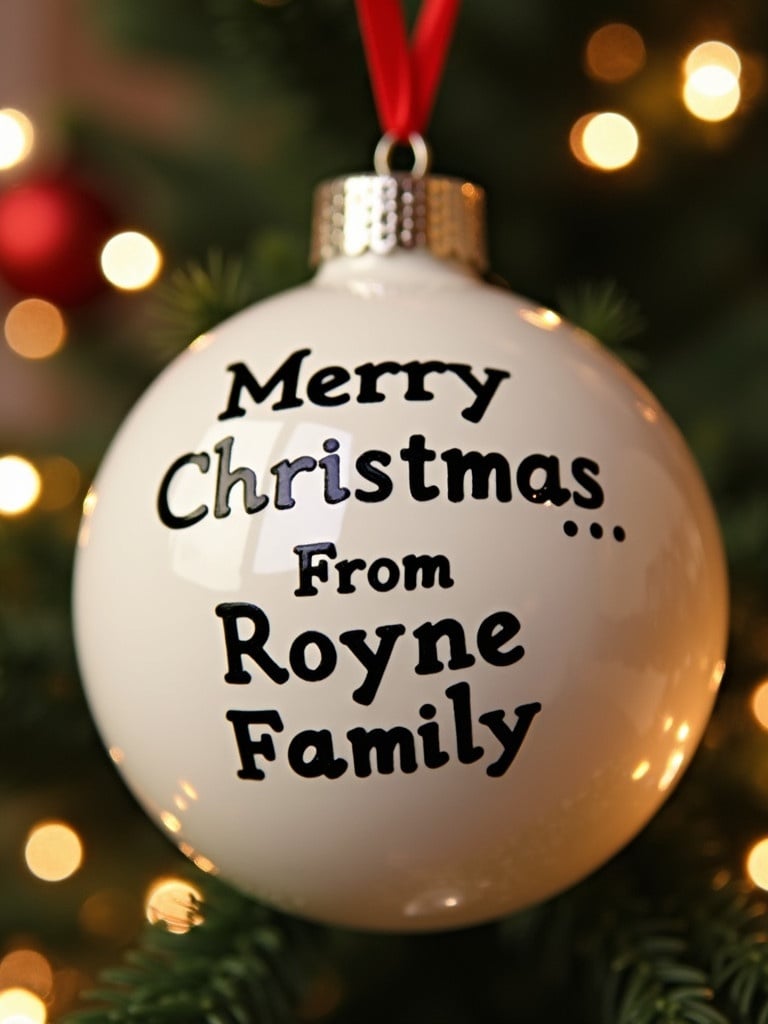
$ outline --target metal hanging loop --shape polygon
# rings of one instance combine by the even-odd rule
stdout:
[[[390,133],[385,133],[378,142],[374,154],[374,169],[377,175],[384,176],[393,174],[392,158],[395,151],[398,147],[406,145],[410,147],[413,157],[413,166],[408,173],[416,180],[423,178],[428,172],[431,164],[431,151],[428,144],[421,134],[412,131],[409,136],[406,144]]]

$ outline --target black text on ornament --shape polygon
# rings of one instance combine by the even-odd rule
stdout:
[[[406,445],[398,450],[396,459],[385,450],[371,449],[359,454],[353,463],[360,485],[353,488],[342,485],[342,454],[338,439],[326,438],[320,458],[307,454],[282,459],[270,467],[271,485],[269,489],[250,465],[238,465],[235,437],[229,435],[213,445],[216,463],[207,451],[186,453],[175,460],[163,476],[157,496],[157,511],[162,524],[171,529],[189,528],[212,514],[217,520],[230,516],[238,497],[245,514],[255,514],[270,506],[279,511],[290,510],[301,499],[318,495],[328,504],[337,504],[352,499],[365,503],[378,503],[405,489],[412,501],[429,502],[442,497],[455,504],[470,499],[511,502],[515,489],[524,500],[539,505],[562,506],[572,500],[579,508],[596,509],[603,505],[604,495],[598,478],[600,466],[590,458],[578,457],[563,465],[558,455],[534,452],[513,463],[500,452],[465,451],[454,446],[441,452],[429,446],[423,434],[411,434]],[[173,494],[174,485],[183,479],[189,495],[184,501]]]
[[[522,704],[514,708],[514,719],[508,723],[505,710],[498,709],[479,714],[475,720],[472,707],[470,686],[465,680],[447,687],[444,695],[450,703],[451,728],[441,732],[435,705],[427,703],[418,708],[421,724],[415,729],[397,724],[389,728],[359,726],[345,731],[343,739],[327,728],[302,729],[289,739],[281,737],[286,727],[278,710],[230,710],[225,716],[233,727],[241,766],[237,773],[239,778],[258,781],[267,778],[263,763],[276,761],[278,752],[275,744],[283,741],[289,766],[299,776],[306,779],[338,779],[351,769],[356,777],[365,778],[373,774],[390,775],[397,770],[408,775],[422,768],[439,769],[455,758],[460,764],[471,765],[488,756],[485,771],[488,776],[498,778],[506,773],[517,756],[541,705],[538,701]]]
[[[260,383],[245,363],[237,362],[227,368],[233,377],[226,407],[218,418],[222,420],[245,416],[247,411],[243,403],[245,394],[253,404],[262,404],[273,392],[277,393],[271,408],[276,411],[298,408],[304,404],[303,392],[309,402],[319,407],[336,407],[347,403],[354,398],[357,403],[368,404],[384,402],[388,396],[385,383],[391,377],[406,378],[402,398],[406,401],[421,402],[430,401],[436,396],[427,386],[427,381],[447,374],[459,380],[470,393],[469,403],[460,411],[463,417],[474,424],[480,422],[501,382],[510,376],[507,370],[484,368],[482,379],[469,364],[449,363],[438,360],[399,362],[389,360],[377,363],[367,362],[354,368],[355,381],[349,370],[339,365],[319,368],[306,377],[303,361],[313,353],[306,347],[292,353],[264,384]]]
[[[215,613],[222,620],[227,669],[224,679],[227,683],[241,685],[251,683],[252,675],[245,666],[260,673],[273,683],[284,685],[292,676],[309,683],[323,682],[336,672],[340,655],[354,659],[354,667],[363,669],[363,677],[352,693],[353,701],[365,706],[373,703],[395,650],[406,633],[405,624],[395,623],[378,626],[373,637],[364,629],[349,629],[339,634],[337,642],[321,631],[313,629],[300,632],[285,650],[278,650],[270,643],[271,625],[267,613],[260,606],[247,602],[223,602],[216,606]],[[414,672],[417,676],[434,675],[445,670],[462,671],[474,665],[477,659],[470,649],[465,628],[457,619],[447,617],[434,622],[426,621],[411,631],[415,644]],[[521,662],[526,650],[517,640],[522,624],[510,611],[500,610],[487,615],[479,624],[474,634],[475,647],[480,658],[490,666],[506,668]]]

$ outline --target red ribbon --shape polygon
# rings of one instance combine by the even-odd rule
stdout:
[[[356,0],[358,18],[380,124],[383,132],[404,143],[412,133],[422,134],[429,120],[452,36],[460,0],[424,0],[409,45],[404,16],[400,0]]]

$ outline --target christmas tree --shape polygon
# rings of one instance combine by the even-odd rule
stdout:
[[[109,440],[146,385],[192,340],[251,303],[309,279],[306,252],[313,189],[323,178],[369,168],[379,131],[352,0],[206,0],[143,5],[128,0],[8,0],[0,13],[0,308],[4,322],[0,353],[0,758],[0,1024],[53,1021],[150,1022],[440,1022],[768,1022],[768,914],[760,893],[768,886],[765,744],[768,661],[768,486],[762,400],[768,368],[762,346],[768,324],[764,204],[768,11],[755,0],[730,5],[586,3],[570,8],[529,0],[507,5],[478,0],[463,7],[429,131],[436,171],[476,180],[488,193],[492,278],[593,333],[641,376],[680,426],[706,478],[724,534],[731,586],[731,639],[725,675],[710,725],[682,780],[650,825],[610,862],[564,893],[494,922],[442,933],[378,935],[312,924],[262,905],[220,881],[204,853],[184,857],[145,816],[120,780],[97,734],[81,687],[72,639],[70,585],[83,500]],[[177,812],[196,794],[179,790]]]

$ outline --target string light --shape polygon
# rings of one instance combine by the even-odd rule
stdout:
[[[102,271],[106,279],[118,289],[131,291],[144,289],[153,283],[159,275],[162,265],[162,256],[156,244],[148,236],[136,231],[126,231],[115,235],[107,241],[102,250],[100,258]]]
[[[7,314],[4,325],[5,338],[10,348],[23,358],[32,359],[43,359],[51,356],[60,350],[64,343],[66,335],[66,325],[62,314],[56,306],[45,300],[37,298],[27,298],[16,303]]]
[[[0,1024],[45,1024],[47,1017],[45,1004],[35,993],[20,987],[13,987],[0,992]]]
[[[163,923],[168,931],[174,934],[184,934],[194,927],[202,923],[204,919],[198,908],[202,900],[202,894],[198,888],[184,879],[171,877],[159,879],[150,887],[145,899],[145,912],[147,920],[152,924]]]
[[[47,822],[36,825],[30,833],[25,848],[25,860],[30,871],[39,879],[52,882],[61,881],[73,875],[81,865],[83,857],[83,849],[79,836],[71,827],[62,822]]]
[[[131,894],[121,889],[104,889],[94,893],[86,899],[80,909],[78,920],[82,930],[97,937],[120,941],[127,941],[134,937],[140,924],[140,917]]]
[[[81,475],[77,466],[70,460],[62,456],[51,456],[39,461],[39,471],[42,483],[42,490],[39,502],[41,508],[51,511],[65,508],[73,503],[79,495],[81,486]]]
[[[627,166],[636,158],[639,147],[639,135],[634,125],[626,116],[613,112],[602,112],[585,115],[576,121],[571,130],[569,140],[571,151],[578,160],[587,166],[604,171],[615,171]]]
[[[46,958],[38,952],[30,949],[18,949],[7,954],[0,962],[0,989],[15,988],[22,988],[28,990],[45,999],[50,995],[53,985],[53,972],[50,964]]]
[[[758,723],[764,730],[768,731],[768,679],[757,686],[752,695],[751,704],[751,708],[754,716]]]
[[[740,76],[741,72],[741,59],[733,48],[719,41],[709,41],[699,45],[689,52],[684,63],[683,101],[689,112],[699,119],[712,122],[722,121],[733,115],[738,108],[741,98]]]
[[[684,73],[687,78],[704,67],[718,67],[730,72],[733,77],[737,79],[740,77],[742,65],[741,59],[737,51],[729,45],[719,41],[707,41],[696,46],[688,54],[684,63]]]
[[[0,110],[0,170],[6,170],[18,165],[30,154],[34,144],[34,126],[28,117],[20,111],[12,108],[5,108]]]
[[[587,42],[584,57],[586,71],[595,79],[610,82],[617,82],[625,80],[638,72],[645,65],[646,53],[644,42],[639,32],[631,26],[623,23],[611,23],[603,26],[592,33]]]
[[[763,889],[768,889],[768,838],[764,838],[753,845],[747,854],[746,865],[747,874],[755,885]]]
[[[0,514],[9,515],[19,515],[29,510],[39,498],[41,487],[41,477],[33,464],[20,456],[8,455],[0,458]]]

